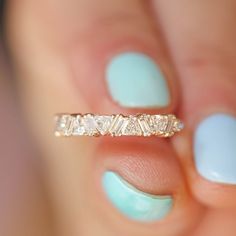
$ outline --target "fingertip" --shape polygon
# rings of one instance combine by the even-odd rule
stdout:
[[[180,160],[187,176],[187,181],[192,193],[199,202],[209,207],[220,208],[236,207],[235,198],[236,194],[235,175],[235,136],[236,122],[234,116],[224,113],[217,112],[207,116],[201,119],[195,127],[195,131],[186,127],[185,131],[181,133],[173,139]]]
[[[236,192],[236,187],[234,186],[223,184],[214,183],[207,180],[198,175],[195,175],[192,180],[192,190],[194,195],[198,201],[205,205],[209,207],[216,208],[232,208],[236,209],[236,204],[235,200]]]

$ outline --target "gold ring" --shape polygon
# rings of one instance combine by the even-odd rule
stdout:
[[[121,114],[113,115],[80,114],[57,114],[55,117],[56,119],[55,136],[92,136],[96,137],[101,136],[111,136],[115,137],[120,136],[143,136],[147,137],[152,136],[165,137],[169,137],[182,130],[184,126],[182,122],[173,115],[172,114],[162,115],[159,114],[155,115],[144,114],[130,115],[126,116]]]

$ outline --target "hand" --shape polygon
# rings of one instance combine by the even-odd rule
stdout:
[[[69,236],[117,235],[206,236],[235,235],[236,231],[234,220],[236,216],[236,121],[235,117],[236,97],[235,93],[236,81],[235,77],[236,33],[235,25],[236,15],[236,2],[232,0],[220,1],[165,1],[86,0],[38,1],[24,0],[20,1],[8,0],[6,8],[6,39],[18,80],[21,97],[29,122],[44,156],[44,162],[52,198],[57,213],[59,232]],[[185,121],[185,130],[171,139],[151,138],[55,138],[52,134],[52,117],[57,112],[111,114],[116,113],[131,114],[140,113],[173,113]],[[123,201],[122,196],[127,197],[130,190],[137,201],[144,199],[145,207],[135,208],[135,201],[131,202]],[[158,197],[163,196],[168,200],[163,204]],[[149,194],[154,195],[158,200],[153,202]],[[160,212],[157,218],[156,212]]]

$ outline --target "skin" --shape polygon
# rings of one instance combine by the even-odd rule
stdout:
[[[236,31],[234,23],[236,19],[236,4],[235,0],[195,1],[181,0],[177,1],[105,0],[94,1],[90,0],[35,1],[31,0],[9,0],[6,5],[5,26],[5,37],[16,77],[22,105],[30,127],[37,143],[43,154],[43,162],[55,218],[56,235],[104,235],[152,236],[157,235],[169,236],[236,235],[236,226],[233,220],[236,216],[236,187],[217,184],[202,179],[195,170],[192,151],[192,135],[199,122],[205,117],[215,112],[226,112],[235,115],[236,98],[235,93],[236,75]],[[52,117],[57,112],[73,112],[116,113],[133,114],[144,110],[125,109],[112,102],[106,89],[104,71],[107,61],[118,53],[127,50],[139,50],[153,57],[163,70],[170,86],[172,98],[170,106],[166,109],[145,111],[150,112],[175,113],[184,120],[186,127],[182,133],[168,140],[158,139],[124,139],[118,142],[107,138],[96,139],[88,138],[67,138],[55,139],[52,135]],[[101,186],[101,176],[105,169],[114,169],[136,187],[144,191],[155,194],[170,192],[176,196],[175,209],[163,221],[151,224],[142,224],[130,221],[118,214],[104,196]]]
[[[7,65],[3,63],[4,58],[1,50],[0,57],[0,113],[2,114],[0,120],[1,127],[0,142],[0,166],[1,177],[0,186],[1,190],[0,199],[0,235],[12,236],[17,235],[21,236],[28,235],[33,235],[37,236],[44,235],[52,235],[52,226],[51,215],[48,210],[50,206],[46,193],[45,188],[40,170],[40,154],[35,152],[35,145],[29,137],[29,133],[27,130],[26,125],[22,118],[22,114],[18,106],[14,92],[12,81],[9,74],[7,71]]]

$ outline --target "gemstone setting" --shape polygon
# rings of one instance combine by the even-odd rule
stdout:
[[[74,117],[69,115],[60,115],[62,116],[57,116],[56,119],[55,136],[68,136],[72,134],[73,124]]]
[[[125,136],[140,136],[142,135],[142,131],[138,121],[138,118],[133,116],[129,116],[131,117],[127,118],[127,123],[125,127],[123,128],[122,133]]]
[[[99,115],[101,116],[96,115],[94,118],[97,126],[97,130],[102,134],[100,135],[105,135],[107,134],[112,122],[113,118],[112,116],[104,115],[105,116]]]
[[[81,115],[77,115],[75,118],[73,125],[73,129],[72,134],[76,136],[84,135],[85,133],[85,128],[83,124],[82,126],[82,117]]]
[[[112,136],[143,136],[147,137],[150,136],[169,137],[182,130],[184,127],[183,123],[173,115],[155,115],[141,114],[125,116],[120,114],[114,115],[102,115],[84,114],[86,115],[78,114],[73,115],[67,114],[59,114],[56,118],[55,136],[106,136],[104,135]]]
[[[91,114],[88,114],[84,115],[81,121],[82,126],[85,128],[85,133],[89,136],[94,136],[98,134],[97,125],[93,115]]]

